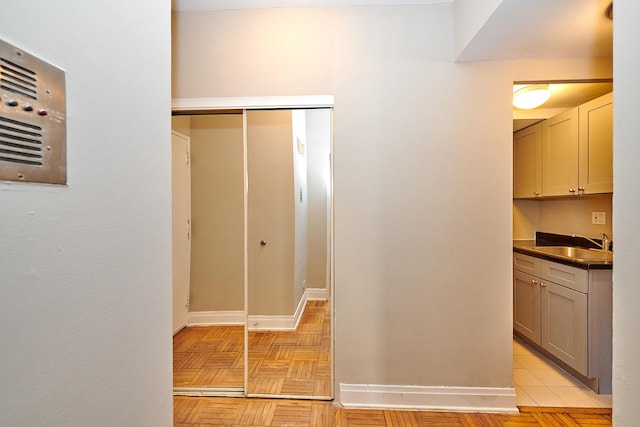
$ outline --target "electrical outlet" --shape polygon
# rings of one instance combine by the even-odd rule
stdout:
[[[592,212],[592,224],[598,224],[605,225],[606,223],[606,212]]]
[[[189,295],[186,295],[185,302],[185,307],[189,307],[190,299]]]

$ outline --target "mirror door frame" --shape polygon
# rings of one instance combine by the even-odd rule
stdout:
[[[171,114],[202,114],[208,112],[222,113],[226,110],[232,111],[243,110],[243,159],[244,181],[244,240],[243,244],[244,258],[244,305],[243,309],[245,321],[244,336],[244,389],[242,393],[246,397],[248,393],[248,293],[249,289],[248,276],[248,181],[247,156],[247,125],[246,110],[301,109],[326,108],[330,110],[331,121],[330,160],[330,184],[329,245],[330,252],[329,257],[330,272],[329,277],[329,298],[331,309],[331,341],[330,345],[331,363],[331,373],[330,398],[335,399],[335,354],[334,345],[335,335],[334,244],[334,164],[333,117],[334,99],[333,95],[313,95],[309,96],[277,96],[255,97],[224,97],[202,98],[172,98]],[[215,393],[211,394],[202,389],[197,395],[221,395]],[[287,396],[269,396],[263,397],[289,397]]]

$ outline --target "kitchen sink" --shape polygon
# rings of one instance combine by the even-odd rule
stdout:
[[[532,249],[540,252],[565,258],[582,261],[613,261],[613,253],[610,251],[606,251],[598,249],[590,249],[566,246],[537,246]]]

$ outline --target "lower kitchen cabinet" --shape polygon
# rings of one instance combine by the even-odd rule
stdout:
[[[539,278],[530,274],[514,270],[514,287],[513,310],[514,330],[515,330],[530,340],[537,343],[541,343],[541,301],[540,297],[541,293],[541,289],[539,286]]]
[[[568,365],[584,375],[588,375],[587,362],[587,294],[582,293],[547,281],[541,281],[541,346]]]
[[[612,323],[611,278],[611,270],[586,270],[514,252],[513,318],[514,316],[514,332],[587,379],[597,379],[595,388],[592,384],[586,384],[602,393],[611,393],[611,327]]]

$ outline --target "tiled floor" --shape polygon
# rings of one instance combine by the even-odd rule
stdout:
[[[513,381],[516,392],[517,406],[574,407],[591,407],[612,408],[612,396],[596,394],[553,363],[522,342],[514,339],[513,344],[514,363],[513,368]]]

